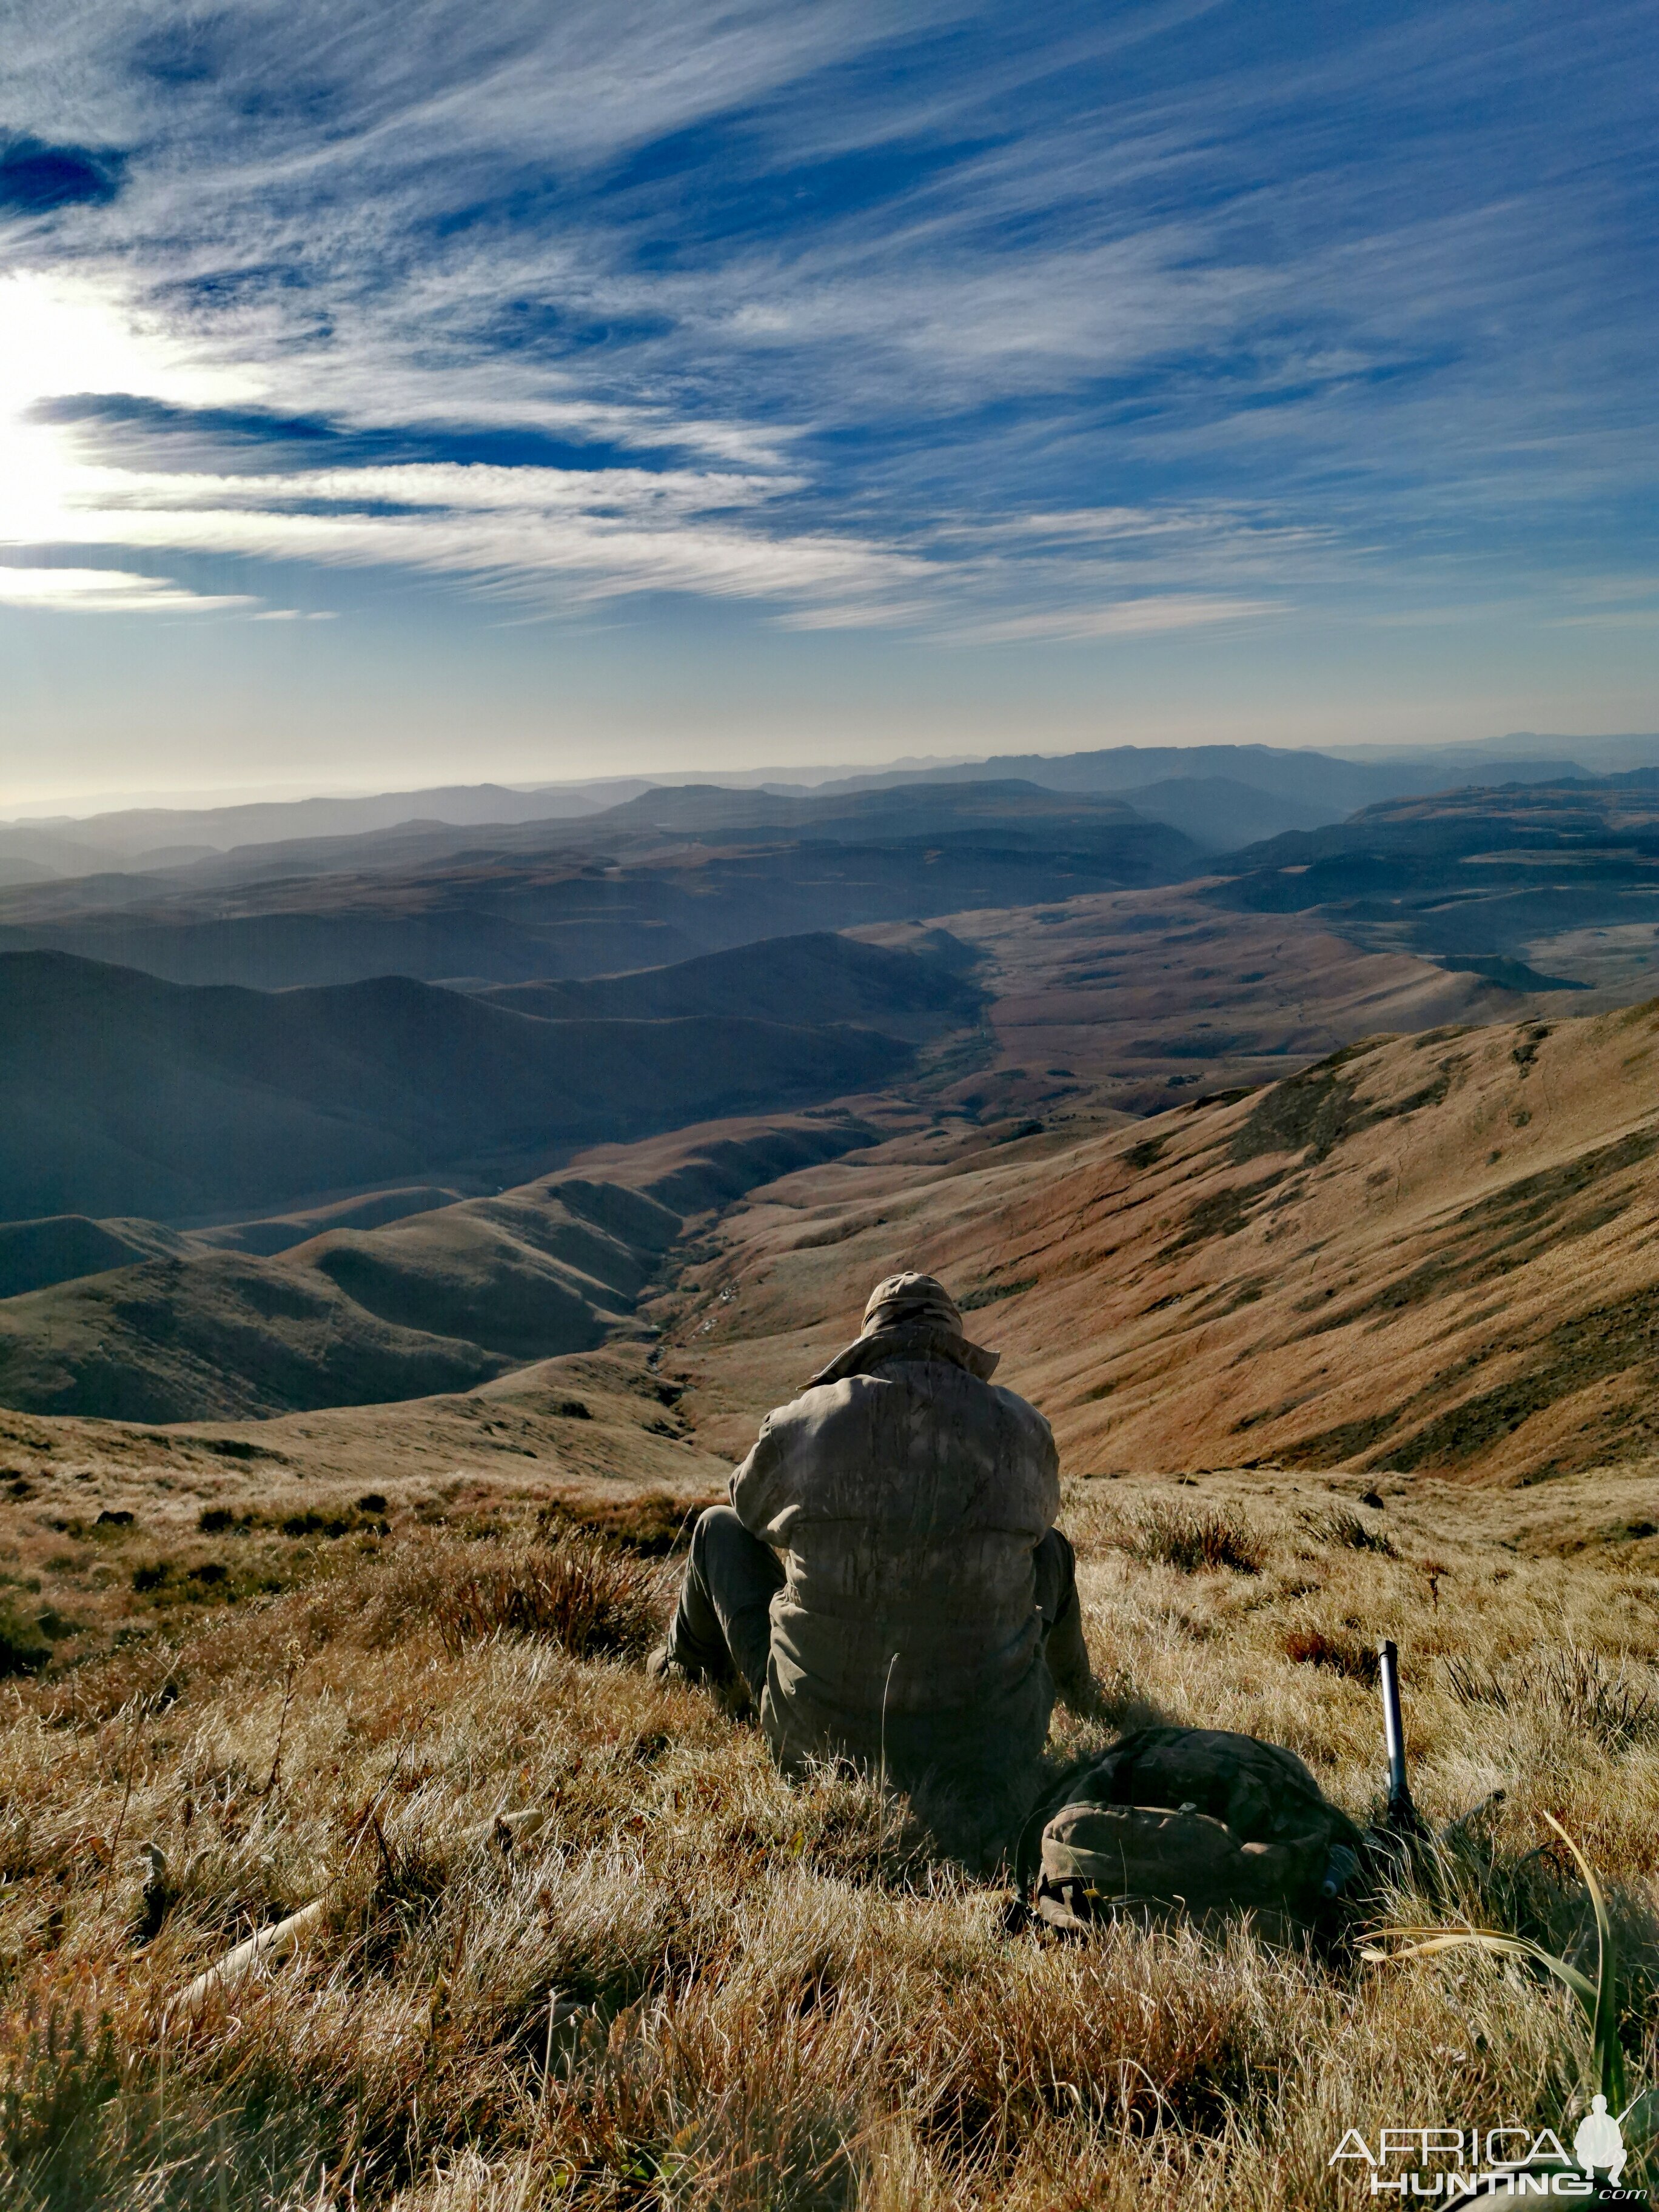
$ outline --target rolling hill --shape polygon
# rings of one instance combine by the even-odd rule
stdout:
[[[650,794],[586,821],[466,830],[420,824],[320,848],[255,848],[161,876],[104,876],[0,892],[0,948],[58,950],[192,983],[231,982],[270,990],[386,975],[510,982],[601,975],[779,937],[1185,878],[1202,866],[1199,848],[1176,830],[1097,798],[1064,798],[1029,787],[993,793],[971,787],[880,791],[823,803],[719,789]]]
[[[659,1020],[694,1015],[720,1018],[754,1018],[782,1023],[852,1024],[916,1040],[975,1021],[986,995],[966,975],[976,963],[975,950],[940,930],[910,934],[905,950],[921,957],[896,959],[888,947],[826,932],[763,941],[659,967],[604,977],[479,988],[477,995],[493,1005],[552,1019],[595,1018]]]
[[[1659,937],[1659,769],[1646,769],[1600,778],[1472,787],[1370,807],[1340,825],[1282,836],[1229,857],[1226,881],[1207,893],[1211,902],[1237,912],[1316,915],[1324,926],[1368,948],[1407,951],[1525,988],[1601,990],[1605,1005],[1652,987]]]
[[[331,1229],[275,1257],[194,1247],[121,1265],[100,1248],[75,1253],[109,1269],[0,1300],[0,1405],[36,1413],[149,1422],[262,1417],[293,1411],[409,1399],[466,1389],[520,1364],[592,1348],[618,1330],[636,1334],[635,1304],[688,1222],[779,1174],[823,1164],[872,1140],[878,1133],[842,1115],[828,1119],[720,1122],[598,1158],[589,1170],[567,1170],[497,1195],[426,1210],[379,1230]]]

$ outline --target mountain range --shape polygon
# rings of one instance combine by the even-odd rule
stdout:
[[[1565,1339],[1578,1277],[1537,1273],[1534,1303],[1492,1302],[1499,1277],[1566,1253],[1628,1286],[1633,1320],[1610,1319],[1606,1419],[1584,1400],[1573,1417],[1602,1451],[1636,1430],[1647,1292],[1626,1230],[1644,1222],[1644,1132],[1620,1104],[1650,1060],[1640,1006],[1659,971],[1659,769],[1564,770],[1539,740],[1504,781],[1374,794],[1400,765],[1223,748],[1167,759],[1137,750],[832,781],[808,792],[716,784],[609,789],[580,817],[386,822],[15,886],[0,895],[0,1401],[47,1413],[153,1420],[239,1418],[455,1390],[656,1326],[729,1411],[781,1376],[786,1348],[832,1312],[843,1271],[935,1250],[999,1325],[1036,1316],[1030,1358],[1078,1451],[1274,1457],[1274,1464],[1462,1464],[1462,1381],[1488,1360],[1500,1395],[1527,1379],[1504,1364],[1503,1331],[1516,1315],[1551,1392],[1510,1425],[1474,1413],[1468,1466],[1534,1471],[1600,1323]],[[1224,1403],[1233,1363],[1272,1389],[1219,1426],[1191,1400]],[[1395,1308],[1464,1345],[1443,1374]],[[1086,1347],[1109,1369],[1079,1396],[1056,1348]],[[1340,822],[1306,816],[1368,787],[1374,795]],[[1340,1370],[1304,1347],[1347,1328]],[[742,1375],[718,1368],[726,1340],[747,1346]],[[732,1297],[698,1304],[711,1265]],[[1091,1243],[1097,1213],[1129,1237]]]
[[[973,786],[860,794],[811,803],[710,788],[634,801],[581,823],[467,830],[442,826],[376,834],[349,851],[258,848],[164,875],[114,875],[0,892],[0,949],[53,949],[191,983],[237,983],[269,990],[402,975],[426,980],[517,981],[585,977],[669,963],[766,939],[1186,878],[1203,870],[1203,854],[1181,833],[1109,799],[1060,796],[1027,786],[990,791]]]
[[[772,781],[720,775],[653,784],[650,778],[611,778],[521,787],[490,784],[434,787],[376,794],[185,807],[149,807],[0,823],[0,884],[94,872],[114,865],[157,871],[246,845],[351,837],[414,822],[500,825],[586,817],[647,792],[696,781],[734,793],[757,787],[783,796],[828,796],[921,782],[1024,780],[1055,790],[1151,799],[1142,811],[1190,832],[1188,822],[1160,813],[1159,804],[1182,805],[1167,786],[1211,780],[1255,793],[1258,816],[1270,801],[1272,817],[1245,832],[1258,836],[1334,820],[1376,800],[1469,782],[1574,773],[1624,766],[1659,754],[1659,738],[1541,738],[1528,735],[1452,747],[1356,748],[1334,752],[1258,745],[1122,746],[1073,755],[1007,755],[977,762],[910,763],[885,771],[823,775],[809,787],[792,770]],[[1221,850],[1240,841],[1218,817]]]

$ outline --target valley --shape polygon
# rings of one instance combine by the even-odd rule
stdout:
[[[635,791],[557,818],[384,823],[241,848],[138,875],[59,878],[7,894],[13,931],[154,933],[174,969],[240,931],[253,968],[305,975],[278,987],[176,981],[52,945],[0,953],[0,1403],[42,1418],[253,1422],[504,1388],[546,1361],[633,1346],[677,1377],[699,1448],[727,1454],[884,1271],[935,1263],[980,1310],[1082,1467],[1351,1466],[1528,1480],[1644,1449],[1647,985],[1639,908],[1658,820],[1648,770],[1597,778],[1541,760],[1527,781],[1376,799],[1349,819],[1214,856],[1133,806],[1166,762],[1099,754],[1030,769],[777,790],[699,785]],[[1304,759],[1298,799],[1282,757],[1236,749],[1173,780],[1210,805],[1219,781],[1304,813],[1398,773]],[[386,972],[347,983],[312,979],[341,963],[481,942],[476,929],[527,932],[516,955],[436,981]],[[688,957],[595,973],[605,951],[666,940]],[[770,935],[781,904],[834,926]],[[1613,1303],[1564,1306],[1559,1270]]]
[[[684,1382],[699,1436],[735,1454],[763,1411],[854,1335],[867,1285],[902,1261],[939,1273],[955,1289],[1015,1387],[1045,1407],[1073,1474],[1322,1469],[1530,1485],[1575,1471],[1659,1456],[1659,1006],[1649,1003],[1613,1016],[1466,1028],[1361,1041],[1275,1085],[1181,1109],[1079,1142],[1058,1129],[954,1152],[901,1140],[770,1186],[732,1213],[678,1294],[647,1310],[668,1334],[662,1370]]]

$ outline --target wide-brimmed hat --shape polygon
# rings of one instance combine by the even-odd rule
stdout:
[[[971,1343],[963,1334],[960,1311],[941,1283],[933,1275],[907,1271],[884,1279],[873,1288],[866,1303],[860,1334],[812,1379],[813,1385],[836,1381],[888,1359],[943,1359],[988,1380],[1000,1356]]]

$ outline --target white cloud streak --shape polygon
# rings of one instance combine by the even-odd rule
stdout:
[[[25,610],[71,613],[166,614],[217,612],[257,607],[258,599],[247,595],[211,595],[197,593],[167,579],[107,568],[39,568],[0,565],[0,604]]]
[[[1107,605],[1018,616],[976,626],[963,641],[978,643],[1155,636],[1281,615],[1288,611],[1282,602],[1224,599],[1193,594],[1156,596],[1126,599]]]

